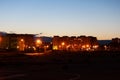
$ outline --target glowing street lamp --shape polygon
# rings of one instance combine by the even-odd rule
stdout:
[[[40,46],[42,43],[43,42],[39,39],[37,39],[36,42],[36,46]]]
[[[86,46],[87,48],[91,46],[87,44]]]
[[[40,43],[40,40],[35,41],[38,43]]]
[[[19,40],[22,42],[25,40],[23,39]]]
[[[20,51],[24,51],[25,46],[25,42],[23,38],[21,38],[19,42],[19,45],[17,47]]]
[[[42,42],[39,38],[36,42],[38,44],[42,44]]]
[[[62,42],[61,45],[64,46],[65,44],[66,43]]]
[[[100,46],[97,45],[94,45],[93,48],[96,49]]]
[[[61,44],[63,51],[65,48],[65,42],[62,42]]]
[[[42,43],[43,42],[39,39],[37,39],[35,43],[36,45],[36,49],[39,53],[40,47],[40,46]]]

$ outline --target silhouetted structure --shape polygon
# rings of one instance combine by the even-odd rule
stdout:
[[[42,51],[46,50],[45,51],[48,49],[51,49],[51,45],[52,47],[50,40],[52,40],[52,38],[44,37],[35,37],[35,35],[33,34],[15,34],[11,33],[13,34],[3,33],[5,34],[1,33],[0,36],[0,50],[3,51],[20,51],[33,52],[38,51],[36,52]]]
[[[75,51],[92,51],[97,50],[98,46],[99,48],[98,42],[96,37],[88,36],[89,37],[84,36],[80,36],[78,37],[74,36],[70,37],[66,36],[61,37],[57,36],[54,36],[53,39],[52,43],[53,41],[53,50],[60,50]]]
[[[108,50],[115,51],[120,51],[120,38],[112,38],[112,42],[110,43],[108,47],[110,49]]]
[[[30,34],[7,34],[3,36],[1,36],[1,39],[0,44],[1,42],[0,48],[2,49],[11,50],[15,50],[24,51],[28,49],[29,47],[29,49],[33,47],[34,45],[34,35]]]
[[[102,51],[120,51],[120,38],[113,38],[111,42],[107,44],[101,45],[99,43],[96,37],[90,36],[77,36],[79,37],[73,36],[70,37],[66,36],[61,37],[57,36],[52,37],[54,38],[46,37],[35,37],[35,35],[33,34],[17,34],[11,33],[11,34],[0,32],[0,51],[4,50],[7,51],[7,50],[12,51],[25,51],[30,52],[28,51],[32,52],[31,51],[33,52],[38,51],[36,52],[45,51],[46,53],[46,50],[59,50],[64,51],[62,50],[69,51],[99,51],[97,50]]]

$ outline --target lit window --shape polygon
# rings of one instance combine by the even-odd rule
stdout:
[[[57,46],[53,46],[53,50],[58,50],[58,47]]]

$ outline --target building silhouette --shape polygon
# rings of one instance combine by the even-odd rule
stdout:
[[[57,36],[54,36],[53,39],[52,43],[53,41],[53,50],[60,50],[75,51],[90,51],[94,50],[92,51],[97,50],[98,46],[99,48],[98,42],[96,37],[88,36],[89,37],[85,36],[77,36],[79,37],[73,36],[70,37],[66,36],[61,37]]]
[[[23,51],[30,52],[28,51],[32,52],[30,51],[34,52],[37,51],[37,52],[49,50],[59,50],[64,51],[62,50],[69,51],[99,51],[97,50],[102,51],[120,51],[120,38],[113,38],[111,42],[108,44],[103,45],[101,46],[98,41],[96,37],[90,36],[70,36],[72,37],[66,36],[61,36],[63,37],[57,36],[52,37],[54,38],[46,37],[36,37],[35,34],[18,34],[10,33],[12,34],[5,33],[1,33],[0,31],[0,51],[4,50],[6,51],[10,50],[8,51]]]
[[[0,36],[1,37],[0,42],[0,48],[3,50],[14,50],[15,51],[16,50],[23,51],[29,48],[32,48],[34,45],[34,35],[32,34],[8,34]]]
[[[112,42],[108,45],[108,49],[112,51],[120,51],[120,38],[112,38]]]

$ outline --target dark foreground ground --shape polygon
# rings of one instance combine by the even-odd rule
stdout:
[[[0,58],[0,80],[120,80],[120,53],[118,52],[74,52],[76,53],[68,52],[53,52],[44,54],[36,55],[29,55],[18,53],[20,54],[12,53],[1,53]]]

